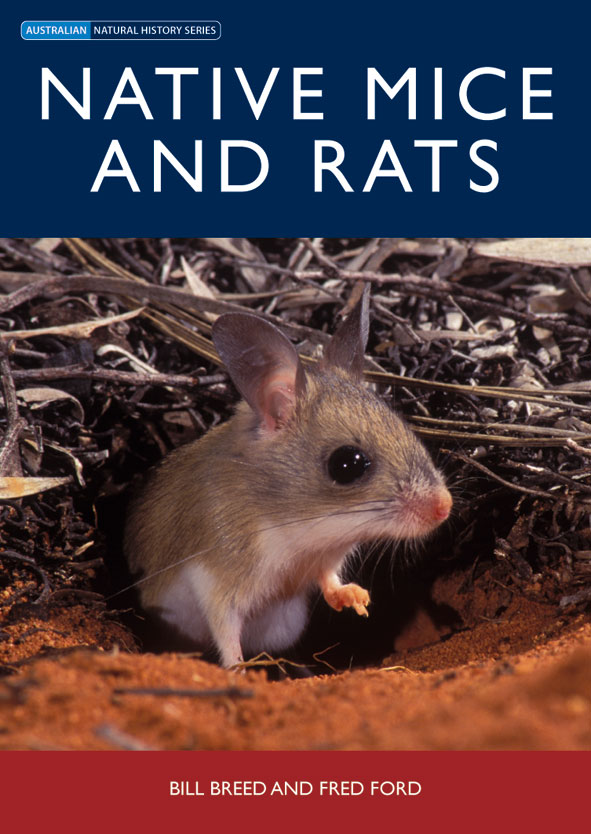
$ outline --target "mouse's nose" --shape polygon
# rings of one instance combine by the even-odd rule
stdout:
[[[452,506],[452,498],[448,490],[444,487],[439,487],[430,501],[429,512],[434,521],[443,521],[448,517]]]

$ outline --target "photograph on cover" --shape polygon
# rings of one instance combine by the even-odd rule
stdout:
[[[591,683],[591,416],[591,239],[581,238],[5,238],[0,241],[0,750],[588,750]]]

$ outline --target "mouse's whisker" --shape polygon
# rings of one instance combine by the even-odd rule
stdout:
[[[118,596],[141,585],[157,576],[162,574],[213,550],[214,546],[191,554],[188,556],[180,559],[146,575],[106,597],[104,601],[109,601]]]
[[[375,499],[375,500],[363,502],[349,509],[339,509],[332,512],[325,512],[307,516],[302,516],[273,524],[267,527],[261,528],[261,532],[266,532],[290,526],[295,526],[304,522],[315,521],[321,522],[329,518],[335,518],[360,514],[367,513],[371,511],[375,513],[387,511],[389,508],[388,503],[388,499]]]

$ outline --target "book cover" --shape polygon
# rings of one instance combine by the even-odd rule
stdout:
[[[356,8],[303,1],[290,6],[262,3],[41,5],[5,9],[1,16],[3,103],[0,269],[0,510],[0,742],[4,797],[14,824],[59,819],[67,829],[142,822],[239,825],[247,812],[259,827],[294,829],[327,812],[337,823],[450,824],[491,830],[519,819],[548,829],[582,813],[591,734],[589,535],[591,241],[589,233],[588,12],[574,4],[366,3]]]

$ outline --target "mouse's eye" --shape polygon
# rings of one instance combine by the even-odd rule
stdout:
[[[342,446],[335,450],[330,456],[328,460],[328,472],[331,478],[339,484],[344,485],[349,484],[361,477],[365,472],[367,468],[371,465],[371,461],[361,449],[351,446]]]

